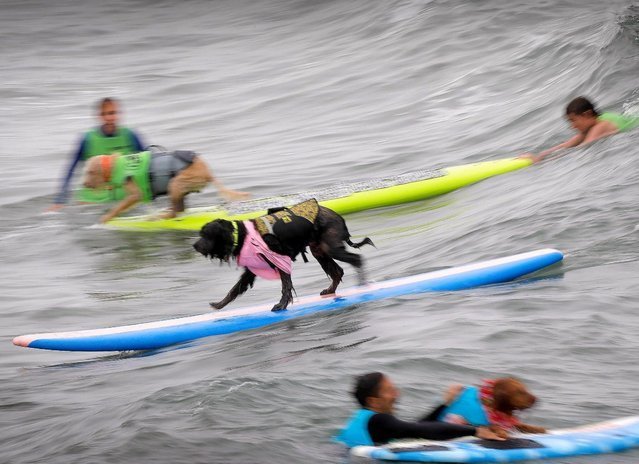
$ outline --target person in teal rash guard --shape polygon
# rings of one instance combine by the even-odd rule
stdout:
[[[141,152],[145,149],[139,136],[129,128],[118,126],[118,121],[120,112],[117,100],[110,98],[103,98],[97,105],[98,114],[101,125],[89,131],[84,134],[68,168],[60,189],[54,200],[54,204],[48,208],[48,211],[56,211],[62,208],[69,195],[69,188],[73,174],[78,164],[94,156],[116,154],[126,155]]]
[[[500,428],[478,427],[437,422],[437,417],[445,405],[439,407],[419,421],[413,422],[399,420],[394,415],[394,406],[399,396],[399,391],[388,377],[378,371],[358,376],[353,394],[361,408],[354,413],[345,427],[335,439],[349,447],[360,446],[370,446],[384,444],[394,439],[415,438],[421,438],[435,440],[446,440],[466,436],[476,436],[480,438],[494,440],[504,440],[508,434]]]
[[[573,128],[579,132],[567,141],[543,151],[537,154],[527,153],[521,156],[529,158],[535,163],[539,162],[549,155],[561,149],[570,148],[588,144],[602,138],[639,127],[639,116],[632,116],[609,112],[603,113],[599,113],[588,99],[584,97],[577,97],[568,104],[566,110],[566,117]]]

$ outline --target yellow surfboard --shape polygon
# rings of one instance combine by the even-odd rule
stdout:
[[[498,160],[481,162],[450,167],[436,170],[422,171],[384,178],[378,178],[356,183],[334,185],[320,190],[288,195],[250,200],[213,206],[187,209],[184,213],[174,219],[157,219],[155,215],[120,217],[111,220],[106,225],[113,228],[135,230],[198,230],[207,223],[215,219],[242,220],[254,218],[266,214],[268,207],[287,206],[315,197],[321,204],[343,215],[365,210],[413,202],[444,194],[490,177],[520,169],[531,164],[530,159],[518,158],[508,158]]]

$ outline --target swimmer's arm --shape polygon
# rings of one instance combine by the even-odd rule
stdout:
[[[82,161],[84,152],[86,145],[86,135],[81,140],[75,153],[67,169],[67,173],[63,179],[60,189],[54,200],[53,204],[46,211],[56,211],[62,208],[67,201],[69,195],[70,183],[77,165]]]
[[[431,421],[438,421],[444,410],[454,402],[464,390],[464,385],[457,383],[450,385],[446,391],[444,395],[443,402],[436,407],[429,413],[421,419],[420,418],[419,422]]]
[[[393,439],[412,438],[422,438],[434,440],[447,440],[467,436],[476,436],[480,438],[499,440],[503,440],[507,436],[504,432],[496,433],[485,427],[477,427],[462,425],[451,424],[440,422],[409,422],[400,420],[389,414],[376,414],[369,419],[368,430],[371,437],[375,443],[385,443]]]
[[[105,223],[112,219],[133,206],[142,199],[142,192],[134,182],[129,179],[124,185],[125,191],[127,192],[127,196],[111,210],[100,218],[100,223]]]
[[[139,135],[134,132],[134,131],[130,130],[130,134],[132,139],[132,145],[134,148],[135,152],[140,152],[145,150],[145,145],[144,145],[142,140]]]
[[[429,422],[438,421],[440,416],[446,408],[448,406],[445,404],[440,404],[431,411],[426,415],[420,419],[419,420],[418,422]]]
[[[477,432],[477,428],[470,426],[458,425],[432,421],[426,422],[411,422],[400,420],[389,414],[376,414],[369,419],[368,430],[371,437],[375,443],[385,443],[393,439],[414,438],[422,438],[434,440],[445,440],[467,436],[474,436]]]
[[[571,148],[579,145],[583,143],[585,136],[581,133],[574,136],[568,140],[560,144],[545,150],[535,155],[531,153],[528,153],[522,156],[531,158],[534,163],[540,162],[547,156],[557,151],[562,149]]]

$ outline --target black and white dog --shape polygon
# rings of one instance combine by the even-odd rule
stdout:
[[[268,209],[267,215],[249,221],[231,221],[218,219],[208,223],[200,231],[200,239],[193,244],[196,251],[209,258],[227,262],[232,258],[245,268],[239,280],[221,301],[209,303],[216,309],[221,309],[253,286],[256,275],[269,279],[280,279],[282,283],[282,299],[271,309],[275,311],[284,310],[293,300],[293,286],[291,276],[291,262],[301,253],[305,262],[307,261],[305,253],[307,246],[331,280],[331,285],[319,294],[323,295],[334,294],[345,273],[335,260],[346,262],[357,268],[360,284],[366,283],[362,257],[345,249],[345,243],[354,248],[358,248],[365,244],[374,245],[368,236],[358,243],[353,243],[343,218],[331,209],[319,205],[314,198],[290,207]]]

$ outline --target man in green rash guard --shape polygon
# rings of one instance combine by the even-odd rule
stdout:
[[[112,98],[104,98],[97,105],[98,114],[101,125],[89,131],[84,134],[65,175],[59,192],[54,200],[54,204],[49,207],[47,211],[59,211],[67,200],[70,185],[73,174],[78,164],[94,156],[109,154],[119,154],[126,155],[141,152],[144,148],[140,138],[129,128],[117,126],[120,112],[118,102]]]
[[[478,427],[437,422],[437,417],[443,408],[443,405],[417,422],[402,421],[394,416],[394,405],[399,396],[399,391],[388,377],[378,371],[358,376],[353,394],[360,405],[360,409],[356,411],[336,439],[349,447],[360,446],[370,446],[384,444],[394,439],[415,438],[422,438],[434,440],[446,440],[466,436],[476,436],[480,438],[492,440],[504,440],[508,435],[505,431],[499,428]]]
[[[558,145],[543,151],[536,155],[531,153],[524,154],[522,157],[528,157],[535,163],[540,161],[550,154],[562,149],[574,147],[588,144],[602,138],[621,132],[626,132],[639,126],[639,116],[624,115],[617,113],[599,113],[588,99],[584,97],[577,97],[570,102],[566,109],[566,116],[572,127],[579,132],[568,140]]]

